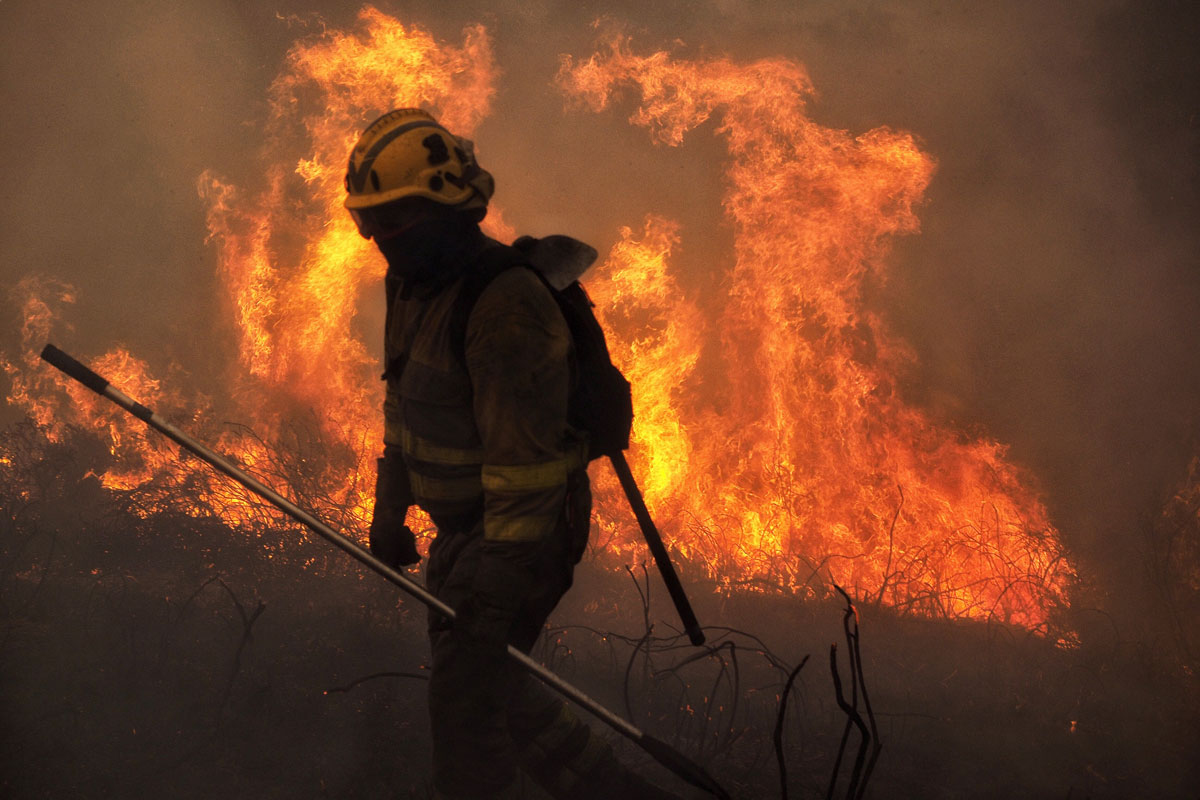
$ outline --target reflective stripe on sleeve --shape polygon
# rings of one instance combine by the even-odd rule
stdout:
[[[404,452],[409,456],[417,460],[435,464],[455,466],[480,465],[483,460],[483,448],[457,448],[434,444],[414,434],[407,427],[401,426],[400,433]]]
[[[384,433],[384,443],[391,446],[402,447],[404,430],[400,418],[399,404],[389,392],[384,405],[384,418],[385,422]]]
[[[414,496],[419,502],[423,499],[438,501],[471,501],[476,500],[482,495],[483,489],[479,477],[474,475],[466,477],[449,479],[433,478],[410,470],[409,477]]]
[[[554,530],[557,523],[557,517],[523,516],[508,518],[493,514],[485,514],[484,523],[484,538],[489,541],[512,542],[527,542],[538,541],[544,538]]]
[[[481,481],[484,489],[491,492],[514,493],[539,491],[556,488],[567,483],[568,459],[558,459],[553,461],[527,465],[508,466],[486,465],[482,466]]]

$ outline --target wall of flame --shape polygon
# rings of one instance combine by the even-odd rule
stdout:
[[[632,105],[631,123],[666,148],[679,146],[709,120],[725,150],[722,207],[734,239],[733,255],[704,265],[718,276],[704,297],[685,287],[672,260],[682,234],[669,208],[621,231],[617,243],[585,282],[609,331],[614,357],[634,382],[637,419],[630,458],[660,525],[687,564],[728,589],[816,592],[837,581],[862,599],[930,615],[991,619],[1037,628],[1064,602],[1072,573],[1044,506],[997,442],[941,426],[903,399],[896,384],[913,356],[863,301],[864,285],[884,278],[892,240],[918,231],[918,209],[935,164],[907,133],[881,128],[854,134],[821,126],[806,115],[812,84],[802,66],[786,60],[681,59],[664,52],[643,53],[626,36],[604,33],[591,55],[564,59],[555,83],[568,101],[592,113]],[[375,343],[365,342],[358,319],[363,298],[381,296],[382,260],[358,235],[341,207],[344,158],[362,125],[392,106],[431,107],[448,127],[470,137],[490,114],[500,75],[489,34],[481,25],[467,28],[459,42],[438,41],[426,31],[366,7],[353,26],[297,42],[270,91],[262,187],[239,187],[207,172],[199,178],[222,288],[224,317],[214,323],[234,331],[237,353],[219,397],[206,397],[175,380],[159,380],[133,353],[117,348],[91,363],[128,393],[215,438],[219,447],[343,527],[359,531],[370,514],[374,458],[380,449],[382,392]],[[0,364],[13,380],[12,398],[54,438],[73,425],[91,428],[110,444],[114,464],[98,476],[111,490],[155,490],[145,514],[173,507],[172,487],[202,486],[191,513],[216,513],[235,526],[262,523],[262,506],[199,469],[28,357]],[[607,469],[595,464],[597,556],[617,560],[642,557],[636,531]],[[73,290],[51,281],[26,281],[23,331],[32,354],[45,341]],[[509,240],[513,234],[497,207],[485,223],[490,234]],[[224,417],[244,420],[250,430],[220,425]]]

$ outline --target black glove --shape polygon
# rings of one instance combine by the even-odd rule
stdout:
[[[390,567],[406,566],[418,563],[422,559],[416,547],[414,532],[404,523],[407,508],[402,511],[391,507],[385,507],[377,503],[369,531],[369,545],[371,553]]]
[[[378,460],[378,474],[375,493],[375,506],[369,533],[369,544],[372,554],[392,568],[419,563],[421,557],[416,548],[414,533],[405,525],[405,517],[412,500],[406,468],[400,458],[386,456]]]

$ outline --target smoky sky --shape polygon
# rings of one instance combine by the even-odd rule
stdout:
[[[910,131],[939,165],[920,215],[923,232],[897,241],[885,282],[867,300],[919,357],[904,391],[943,423],[1008,442],[1012,459],[1027,469],[1077,558],[1105,593],[1133,587],[1141,519],[1182,474],[1200,426],[1200,357],[1197,353],[1200,93],[1195,14],[1185,2],[1000,3],[742,2],[494,2],[378,3],[377,7],[457,45],[465,24],[482,22],[492,37],[500,74],[493,112],[476,133],[482,158],[498,179],[497,199],[509,221],[530,234],[570,233],[607,249],[621,224],[637,228],[647,213],[662,213],[681,222],[684,286],[715,279],[703,270],[733,238],[720,213],[722,145],[707,124],[674,149],[652,145],[646,131],[626,125],[633,98],[600,115],[568,107],[552,85],[561,54],[589,55],[598,18],[626,24],[637,52],[666,48],[684,57],[790,58],[806,66],[818,91],[810,115],[823,125],[861,133],[880,125]],[[178,360],[209,380],[220,374],[204,365],[228,344],[216,328],[215,250],[205,242],[204,209],[195,182],[204,169],[244,187],[258,187],[267,89],[292,41],[322,28],[352,26],[356,7],[329,3],[152,2],[127,0],[99,3],[0,2],[1,181],[0,258],[5,288],[34,273],[65,280],[80,290],[59,343],[87,357],[124,343],[155,365]],[[0,349],[13,355],[20,347],[15,305],[7,304]]]

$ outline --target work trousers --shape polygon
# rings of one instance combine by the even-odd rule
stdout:
[[[576,718],[563,701],[517,665],[499,648],[489,648],[460,635],[444,617],[431,611],[429,628],[432,656],[429,700],[432,734],[434,784],[440,798],[513,798],[518,768],[523,769],[556,796],[573,790],[580,777],[616,764],[610,746]],[[571,522],[572,513],[564,513],[564,526],[543,544],[529,585],[522,593],[524,599],[511,625],[508,642],[526,653],[533,647],[550,613],[570,586],[574,567],[586,542],[590,496],[586,496],[582,533]],[[467,532],[439,531],[430,551],[425,582],[431,592],[455,609],[469,596],[482,556],[483,539],[478,528]],[[587,491],[585,474],[581,485],[572,480],[574,500]],[[576,513],[582,504],[576,499]]]

